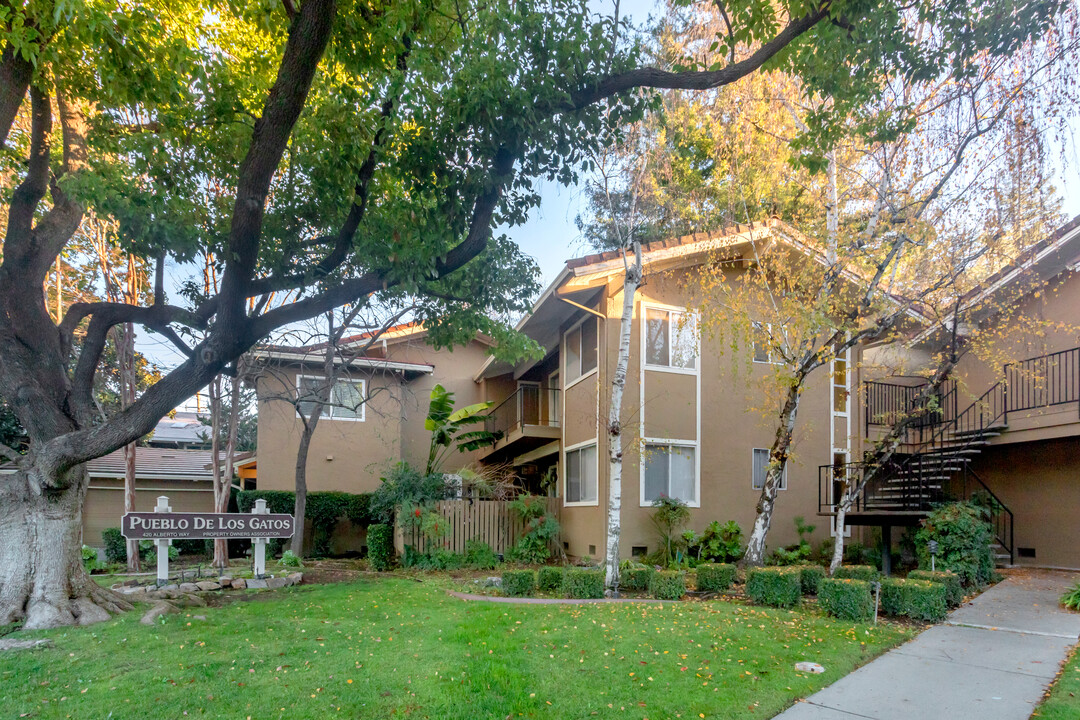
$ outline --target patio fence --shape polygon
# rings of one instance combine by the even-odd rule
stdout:
[[[511,501],[463,499],[440,501],[435,508],[449,523],[449,530],[445,536],[431,542],[431,549],[438,547],[457,553],[463,553],[467,540],[474,539],[487,543],[496,554],[505,554],[524,533],[524,524],[518,514],[510,509]],[[423,552],[426,541],[418,527],[402,527],[400,520],[395,527],[395,548],[400,555],[407,545]],[[559,498],[537,498],[546,504],[548,514],[557,518],[560,506]],[[555,556],[560,554],[561,540],[557,537],[550,548]]]

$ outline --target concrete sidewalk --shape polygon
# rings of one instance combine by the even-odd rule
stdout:
[[[1073,645],[1080,639],[1080,614],[1062,610],[1057,601],[1065,589],[1080,578],[1074,573],[1021,570],[952,613],[946,623],[926,630],[915,639],[881,657],[778,715],[776,720],[852,720],[857,717],[878,720],[1023,720],[1029,717]]]

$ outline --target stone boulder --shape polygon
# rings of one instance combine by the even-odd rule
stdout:
[[[221,586],[219,583],[211,581],[203,581],[196,583],[196,585],[200,591],[213,591],[220,590]]]
[[[241,578],[239,579],[235,579],[232,581],[231,586],[233,589],[242,590],[248,587],[246,579]]]
[[[264,579],[251,579],[246,582],[247,589],[268,589],[268,581]]]
[[[182,593],[193,593],[199,590],[198,586],[194,583],[183,583],[179,585],[179,591]]]
[[[233,581],[232,577],[224,576],[219,578],[218,579],[218,583],[223,589],[231,587]]]

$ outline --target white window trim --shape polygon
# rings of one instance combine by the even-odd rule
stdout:
[[[752,336],[750,346],[752,363],[764,365],[776,365],[783,364],[782,362],[774,359],[773,354],[773,349],[770,345],[767,349],[768,360],[757,360],[754,346],[755,342]],[[752,325],[755,331],[759,328],[764,328],[768,336],[771,338],[772,330],[772,323],[766,322],[753,321]]]
[[[751,489],[759,493],[762,489],[754,486],[753,469],[753,457],[755,451],[761,451],[770,452],[770,448],[752,448],[751,453]],[[788,488],[789,463],[785,463],[780,487],[777,491],[786,491]]]
[[[647,362],[647,313],[649,309],[661,310],[670,313],[678,313],[689,316],[694,316],[696,326],[700,321],[693,312],[684,307],[677,306],[648,301],[642,301],[640,310],[641,360],[643,369],[651,371],[687,375],[699,375],[702,357],[700,337],[695,337],[695,362],[693,368],[684,368],[668,365],[658,365]],[[669,362],[672,349],[671,345],[674,338],[674,332],[669,314],[668,326],[669,330]]]
[[[591,320],[596,322],[600,319],[592,314],[587,314],[573,325],[568,328],[562,334],[561,342],[560,365],[560,373],[568,374],[565,362],[566,354],[566,341],[568,336],[583,325],[587,321]],[[563,389],[564,391],[583,381],[593,375],[598,374],[600,362],[600,355],[599,351],[600,341],[600,333],[601,329],[598,322],[597,327],[597,366],[569,381]],[[580,366],[582,355],[581,348],[579,345],[578,361],[580,370]]]
[[[562,479],[563,501],[563,507],[594,507],[599,506],[599,470],[600,460],[599,445],[597,439],[590,439],[564,448],[562,455],[563,481]],[[596,457],[596,500],[592,501],[574,502],[567,501],[567,487],[568,481],[567,462],[566,457],[568,453],[589,447],[593,446],[597,448]]]
[[[653,502],[645,499],[645,466],[643,454],[646,445],[663,445],[694,448],[694,464],[695,470],[694,487],[695,501],[685,503],[690,508],[701,508],[701,487],[700,454],[699,444],[695,441],[654,437],[641,440],[641,453],[639,453],[639,506],[643,508],[653,507]]]
[[[360,395],[363,401],[358,407],[359,417],[336,417],[334,413],[335,405],[331,402],[326,405],[329,414],[325,416],[320,416],[320,422],[327,421],[366,422],[367,378],[359,378],[343,377],[335,379],[335,385],[339,382],[360,383]],[[297,374],[295,381],[298,403],[300,395],[300,379],[326,380],[325,375]],[[297,408],[295,414],[297,418],[302,418]],[[331,392],[331,400],[333,396],[333,386]]]

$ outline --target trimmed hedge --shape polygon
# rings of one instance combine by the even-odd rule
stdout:
[[[821,608],[829,614],[843,620],[857,621],[872,618],[874,610],[874,603],[872,595],[870,582],[861,580],[849,579],[825,578],[820,581],[818,588],[818,601]]]
[[[648,591],[651,578],[657,572],[654,568],[650,566],[627,568],[620,573],[620,586],[624,589],[638,591]]]
[[[705,563],[697,566],[696,570],[697,576],[697,590],[704,592],[719,592],[729,589],[736,579],[736,566],[728,563]]]
[[[649,592],[654,598],[665,600],[677,600],[682,598],[686,593],[685,574],[680,571],[658,571],[651,576],[649,584]]]
[[[923,580],[942,583],[946,588],[946,601],[949,607],[958,607],[963,602],[964,594],[960,578],[957,574],[947,571],[914,570],[907,575],[908,579]]]
[[[821,582],[827,575],[824,567],[817,565],[806,565],[804,566],[799,566],[801,587],[802,595],[817,595],[819,592],[819,586]]]
[[[536,573],[531,570],[507,570],[502,573],[502,590],[507,595],[517,597],[527,596],[533,593],[536,586]]]
[[[602,598],[604,594],[604,571],[598,569],[568,568],[563,577],[562,592],[567,598],[584,599]]]
[[[539,568],[537,575],[537,588],[544,591],[557,591],[562,588],[564,573],[564,568],[560,566],[546,566]]]
[[[915,579],[899,579],[889,578],[882,581],[881,602],[882,611],[888,615],[909,617],[914,619],[935,622],[943,620],[947,615],[946,587],[944,583]]]
[[[832,576],[838,579],[848,579],[861,580],[869,582],[877,581],[879,577],[879,572],[875,567],[868,565],[841,565]]]
[[[185,556],[198,555],[209,557],[213,557],[213,540],[189,540],[174,540],[173,545],[177,549],[180,554]]]
[[[102,530],[102,534],[104,545],[106,561],[110,563],[125,563],[127,559],[126,540],[123,536],[120,528],[113,527]]]
[[[373,524],[368,527],[367,536],[368,557],[371,567],[377,571],[389,570],[393,563],[394,553],[393,529],[390,525],[382,524]]]
[[[747,596],[755,603],[774,607],[789,608],[794,607],[799,601],[801,597],[801,582],[799,568],[792,566],[775,566],[771,567],[753,568],[747,572],[746,589]]]
[[[313,554],[324,556],[330,553],[330,539],[339,521],[343,518],[348,519],[353,525],[366,526],[373,522],[370,511],[371,493],[350,493],[334,491],[317,491],[306,493],[305,518],[312,530]],[[250,513],[258,499],[264,499],[270,513],[294,514],[295,509],[295,493],[290,491],[268,491],[253,490],[237,492],[236,498],[239,512]]]

